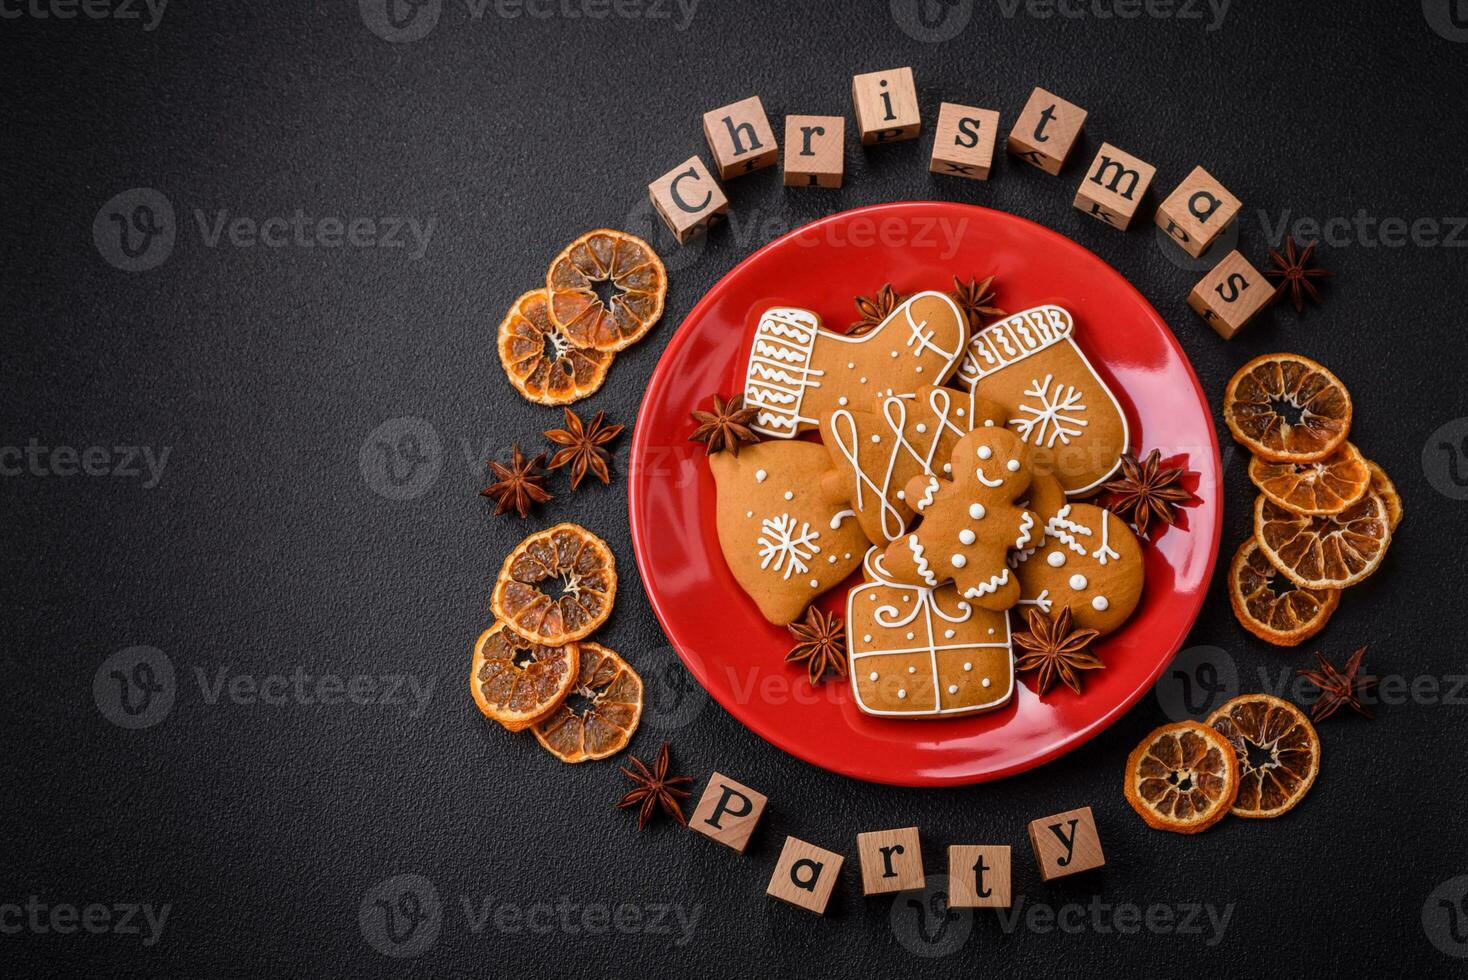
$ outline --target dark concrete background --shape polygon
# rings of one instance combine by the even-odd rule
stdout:
[[[1464,594],[1462,448],[1468,429],[1458,291],[1464,281],[1462,82],[1468,47],[1447,3],[1200,5],[937,3],[925,28],[910,2],[537,6],[423,2],[394,42],[376,3],[169,5],[160,16],[111,0],[65,20],[66,0],[0,2],[4,188],[0,449],[4,455],[5,752],[0,753],[0,957],[12,975],[587,976],[949,973],[1219,975],[1461,972],[1468,945],[1468,862],[1461,847]],[[663,323],[618,359],[605,390],[583,406],[630,424],[661,349],[698,296],[756,246],[815,217],[861,204],[923,197],[977,202],[1035,219],[1091,247],[1144,292],[1178,334],[1215,406],[1230,373],[1253,354],[1286,348],[1321,359],[1350,385],[1358,410],[1352,438],[1396,478],[1409,514],[1381,574],[1347,595],[1327,632],[1296,653],[1269,649],[1238,628],[1217,581],[1184,655],[1193,677],[1275,689],[1318,648],[1338,659],[1369,643],[1368,666],[1414,691],[1368,720],[1347,715],[1322,723],[1325,767],[1309,799],[1279,822],[1227,821],[1195,840],[1150,832],[1121,799],[1121,763],[1136,740],[1181,708],[1176,680],[1064,760],[998,783],[948,791],[891,789],[835,778],[763,744],[695,690],[666,646],[632,568],[621,439],[613,485],[563,494],[528,521],[488,516],[483,460],[553,424],[559,415],[514,396],[493,353],[494,325],[567,240],[599,224],[654,232],[645,184],[703,146],[700,113],[757,92],[778,126],[786,112],[848,114],[851,73],[912,64],[927,124],[943,99],[999,108],[1007,128],[1037,83],[1089,109],[1084,147],[1058,179],[1002,157],[987,184],[929,175],[929,138],[864,152],[849,135],[844,190],[785,190],[775,169],[729,183],[735,220],[684,251],[659,236],[673,279]],[[702,781],[715,766],[770,794],[770,811],[745,857],[664,824],[641,835],[613,803],[625,783],[612,762],[569,768],[482,720],[465,692],[469,642],[488,623],[487,588],[502,556],[525,532],[568,518],[605,535],[623,568],[617,614],[598,638],[626,654],[649,679],[649,713],[632,749],[646,759],[669,737],[676,768]],[[1070,208],[1081,165],[1103,138],[1156,164],[1161,194],[1201,162],[1244,201],[1238,244],[1256,262],[1294,221],[1336,222],[1321,261],[1336,273],[1325,306],[1301,318],[1278,306],[1234,342],[1222,343],[1184,305],[1195,279],[1146,225],[1121,234]],[[859,829],[920,825],[930,877],[943,873],[948,842],[1013,844],[1018,916],[921,917],[907,899],[861,899],[853,848]],[[1023,834],[1026,820],[1085,803],[1094,806],[1109,860],[1104,872],[1041,884]],[[848,867],[824,921],[762,896],[784,833],[848,853]],[[220,220],[291,218],[299,211],[381,241],[393,217],[416,220],[427,245],[235,246]],[[154,240],[156,267],[137,273],[109,241],[109,199],[128,192],[175,235]],[[1229,455],[1224,556],[1246,535],[1252,498],[1240,457]],[[375,902],[412,892],[420,929],[395,946]],[[355,702],[323,704],[289,685],[296,673],[354,684]],[[388,480],[376,443],[419,435],[417,467]],[[134,679],[159,689],[141,717],[122,712],[112,670]],[[72,451],[96,473],[126,470],[147,450],[162,475],[66,475]],[[115,929],[132,902],[169,917],[152,932],[141,912]],[[70,908],[100,931],[65,933]]]

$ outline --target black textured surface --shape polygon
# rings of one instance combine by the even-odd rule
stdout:
[[[953,39],[928,43],[902,31],[886,3],[702,4],[668,19],[503,16],[446,0],[435,30],[410,44],[374,37],[355,4],[171,4],[160,21],[37,17],[60,6],[6,6],[0,36],[5,151],[0,446],[168,448],[162,479],[7,472],[3,480],[6,667],[0,903],[169,905],[161,936],[64,934],[0,907],[0,958],[8,975],[589,976],[941,972],[1266,975],[1461,971],[1467,909],[1437,903],[1463,895],[1463,757],[1464,516],[1434,430],[1468,413],[1461,390],[1463,243],[1391,247],[1356,231],[1322,256],[1338,278],[1303,320],[1278,307],[1232,344],[1219,341],[1183,303],[1196,273],[1169,261],[1149,225],[1120,234],[1070,208],[1080,162],[1055,179],[1003,158],[987,184],[929,176],[927,139],[865,152],[848,140],[848,185],[838,192],[786,191],[774,169],[729,184],[735,220],[684,252],[659,239],[673,272],[666,317],[649,339],[618,358],[605,391],[587,404],[630,424],[661,349],[698,296],[755,246],[814,217],[860,204],[921,197],[973,201],[1031,217],[1093,248],[1146,294],[1176,331],[1215,406],[1230,372],[1255,353],[1288,348],[1322,359],[1352,387],[1358,414],[1352,438],[1396,477],[1409,515],[1382,573],[1347,595],[1329,630],[1298,653],[1268,649],[1237,627],[1217,580],[1189,644],[1219,647],[1247,690],[1277,684],[1316,647],[1339,657],[1367,642],[1371,669],[1440,685],[1440,693],[1323,723],[1325,769],[1301,808],[1272,824],[1229,820],[1197,839],[1150,832],[1121,799],[1124,755],[1166,712],[1151,696],[1093,742],[1051,765],[992,785],[917,792],[844,781],[770,748],[683,684],[633,571],[619,446],[615,484],[562,494],[528,522],[487,516],[481,459],[538,436],[559,414],[524,403],[506,385],[492,348],[493,325],[566,240],[597,224],[649,229],[644,185],[703,145],[700,112],[758,91],[770,114],[846,112],[852,72],[913,64],[926,122],[944,99],[1000,108],[1006,129],[1036,83],[1090,110],[1080,160],[1106,139],[1158,165],[1161,194],[1201,162],[1244,200],[1240,245],[1259,262],[1282,217],[1438,219],[1463,213],[1461,83],[1468,49],[1414,4],[1231,4],[1223,18],[1122,18],[1035,16],[1049,5],[980,4]],[[487,586],[503,554],[527,531],[567,518],[601,531],[619,556],[623,591],[603,639],[649,676],[651,708],[633,751],[648,759],[667,734],[677,768],[702,780],[715,766],[770,794],[768,816],[745,857],[663,824],[641,836],[612,804],[624,784],[613,763],[566,767],[482,720],[465,693],[469,642],[487,622]],[[1017,926],[988,912],[917,940],[907,900],[861,899],[853,844],[859,829],[920,825],[930,876],[943,873],[948,842],[1001,842],[1015,847]],[[209,245],[195,218],[292,216],[298,208],[314,218],[406,216],[437,222],[421,259],[404,248]],[[105,200],[137,186],[159,190],[176,210],[178,242],[162,266],[134,274],[103,261],[90,229]],[[293,674],[407,677],[432,688],[425,704],[266,703],[214,692],[220,678]],[[1039,881],[1023,831],[1026,820],[1084,803],[1095,807],[1109,862],[1105,871],[1046,886]],[[106,719],[108,656],[137,645],[160,649],[176,671],[173,708],[157,726],[129,731]],[[846,852],[848,864],[826,920],[765,900],[763,891],[784,833]],[[384,958],[374,888],[401,872],[425,875],[441,900],[440,928],[411,960]],[[426,419],[440,442],[410,500],[391,500],[371,472],[379,426],[398,418]],[[1231,909],[1221,937],[1203,914],[1199,934],[1118,933],[1104,904]],[[1224,560],[1246,532],[1251,494],[1240,457],[1229,455]]]

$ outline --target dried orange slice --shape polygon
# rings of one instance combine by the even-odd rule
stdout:
[[[1131,752],[1126,765],[1125,798],[1148,825],[1156,829],[1185,834],[1199,833],[1221,820],[1230,810],[1240,786],[1240,763],[1231,745],[1222,735],[1197,721],[1185,721],[1156,728]]]
[[[1232,608],[1241,625],[1256,636],[1276,646],[1295,646],[1319,632],[1326,624],[1338,606],[1340,593],[1335,589],[1317,590],[1296,587],[1261,553],[1255,540],[1251,537],[1239,547],[1229,569],[1229,591]]]
[[[512,385],[527,399],[538,404],[559,405],[573,403],[597,391],[603,383],[614,358],[614,354],[576,346],[550,321],[548,296],[542,288],[520,295],[500,325],[497,340],[501,363]]]
[[[1371,487],[1371,474],[1365,459],[1356,447],[1345,441],[1335,452],[1319,461],[1307,463],[1290,463],[1270,462],[1256,456],[1250,460],[1248,471],[1251,481],[1269,498],[1287,510],[1306,515],[1336,514],[1360,500]]]
[[[1352,404],[1349,392],[1336,376],[1314,361],[1298,355],[1280,353],[1258,357],[1245,364],[1231,379],[1224,395],[1223,416],[1235,439],[1265,460],[1280,462],[1312,462],[1330,455],[1346,440],[1351,424]]]
[[[616,592],[615,558],[605,541],[575,523],[563,523],[525,538],[506,558],[494,587],[491,603],[494,614],[520,635],[547,645],[557,645],[584,638],[603,624],[611,613]]]
[[[1208,724],[1226,738],[1236,753],[1241,769],[1239,791],[1231,812],[1237,816],[1249,818],[1274,818],[1292,809],[1309,791],[1319,771],[1321,748],[1317,733],[1308,718],[1293,704],[1271,695],[1259,693],[1240,696],[1227,702],[1208,716]]]
[[[1391,541],[1389,516],[1385,502],[1376,493],[1368,493],[1362,500],[1337,515],[1310,516],[1291,513],[1261,494],[1255,503],[1255,537],[1263,554],[1296,585],[1310,589],[1341,589],[1359,583],[1371,575],[1379,565]]]
[[[605,758],[618,752],[628,744],[638,725],[643,707],[643,685],[640,676],[615,652],[593,642],[580,643],[581,657],[579,675],[570,695],[546,718],[534,726],[533,732],[540,745],[564,762],[572,763]]]
[[[649,244],[634,235],[609,229],[600,229],[585,233],[565,248],[552,262],[546,275],[552,321],[574,345],[605,351],[619,351],[642,338],[662,315],[668,279],[663,263]]]
[[[553,712],[571,689],[578,675],[579,651],[576,642],[550,647],[524,639],[498,622],[481,634],[473,649],[470,683],[472,696],[483,714],[511,731],[523,730]]]
[[[1394,534],[1404,515],[1404,508],[1401,498],[1394,485],[1382,467],[1373,461],[1367,459],[1366,464],[1370,473],[1372,491],[1381,497],[1387,508],[1390,529]]]

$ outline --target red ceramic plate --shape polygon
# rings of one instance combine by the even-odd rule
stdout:
[[[1221,471],[1217,441],[1206,399],[1182,350],[1157,312],[1121,275],[1083,247],[1028,220],[988,209],[945,202],[906,202],[863,208],[830,216],[777,239],[739,264],[697,304],[675,334],[652,377],[637,421],[629,470],[629,509],[637,563],[656,614],[677,652],[703,687],[741,722],[768,741],[822,768],[858,778],[903,786],[978,782],[1013,774],[1054,759],[1101,732],[1148,690],[1180,647],[1197,616],[1216,561],[1220,531]],[[997,276],[999,305],[1012,312],[1045,303],[1059,303],[1075,316],[1077,342],[1116,394],[1130,420],[1134,450],[1156,448],[1197,476],[1186,483],[1200,500],[1146,546],[1146,593],[1129,624],[1097,647],[1107,669],[1087,673],[1083,696],[1062,688],[1038,699],[1021,674],[1012,702],[993,713],[941,721],[879,719],[857,711],[848,685],[836,677],[812,692],[801,668],[782,663],[791,635],[765,621],[726,568],[715,531],[715,485],[699,444],[689,443],[689,412],[711,394],[741,391],[749,340],[762,309],[779,303],[813,309],[835,330],[854,320],[853,298],[891,281],[899,292],[950,288],[953,274]],[[844,586],[823,597],[822,608],[844,614]]]

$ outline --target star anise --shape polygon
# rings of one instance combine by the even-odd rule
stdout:
[[[853,302],[862,318],[852,324],[848,332],[849,335],[858,336],[869,332],[874,329],[894,311],[902,299],[894,290],[889,282],[881,287],[873,298],[858,295]]]
[[[847,675],[844,620],[837,616],[824,614],[814,606],[807,608],[805,623],[791,623],[787,628],[797,641],[785,658],[786,663],[805,662],[810,684],[814,686],[822,682],[828,670],[842,677]]]
[[[1160,464],[1160,450],[1153,449],[1142,462],[1129,453],[1123,454],[1121,461],[1123,477],[1104,483],[1102,489],[1114,494],[1112,510],[1135,526],[1139,534],[1145,534],[1154,517],[1170,526],[1176,522],[1176,506],[1194,499],[1193,494],[1176,484],[1186,472],[1183,468],[1163,468]]]
[[[564,447],[556,451],[549,461],[548,467],[553,470],[570,464],[572,490],[576,489],[589,471],[604,484],[610,483],[607,451],[601,447],[622,432],[624,425],[604,425],[605,413],[599,410],[589,423],[584,424],[575,412],[568,407],[564,411],[565,425],[563,429],[545,430],[544,435],[555,444]]]
[[[544,478],[539,472],[545,460],[544,453],[527,460],[517,443],[512,448],[512,459],[508,467],[495,460],[485,461],[498,481],[481,491],[479,495],[494,499],[497,505],[493,515],[498,516],[513,508],[523,520],[527,516],[534,505],[552,500],[552,494],[544,488]]]
[[[1265,272],[1266,277],[1272,280],[1278,280],[1274,295],[1276,299],[1288,290],[1297,314],[1303,313],[1306,295],[1317,304],[1322,303],[1322,297],[1311,280],[1332,278],[1332,273],[1323,268],[1310,266],[1310,261],[1316,248],[1313,242],[1299,252],[1291,235],[1284,239],[1284,255],[1271,248],[1269,256],[1276,267]]]
[[[1037,609],[1030,609],[1028,617],[1030,632],[1016,633],[1012,638],[1014,644],[1027,652],[1014,663],[1016,672],[1038,670],[1037,694],[1041,696],[1047,693],[1057,679],[1079,694],[1081,690],[1081,679],[1078,671],[1104,668],[1104,664],[1085,648],[1100,634],[1095,629],[1072,630],[1070,608],[1065,606],[1052,623],[1046,615]]]
[[[748,426],[756,417],[756,409],[744,407],[743,395],[736,395],[724,403],[716,393],[713,397],[714,408],[712,412],[694,410],[690,416],[698,425],[689,439],[706,444],[706,455],[727,450],[737,456],[742,444],[759,442],[759,436]]]
[[[995,277],[991,275],[981,282],[971,277],[965,285],[956,275],[954,279],[954,290],[949,294],[966,316],[971,330],[979,330],[982,317],[1006,317],[1005,311],[991,304],[994,298],[994,293],[991,287]]]
[[[635,756],[629,756],[630,761],[636,768],[636,772],[620,766],[620,771],[632,780],[635,786],[615,805],[619,808],[638,807],[638,829],[643,830],[658,808],[681,825],[688,826],[678,800],[689,796],[689,790],[680,787],[691,783],[691,777],[683,776],[670,777],[668,773],[669,765],[669,745],[664,741],[651,770]]]
[[[1335,713],[1340,707],[1345,706],[1368,718],[1372,717],[1371,711],[1362,704],[1361,696],[1377,685],[1377,677],[1358,675],[1366,648],[1362,646],[1347,659],[1344,670],[1339,670],[1320,653],[1316,654],[1320,670],[1297,669],[1297,673],[1319,688],[1320,694],[1311,709],[1312,720],[1321,721]]]

